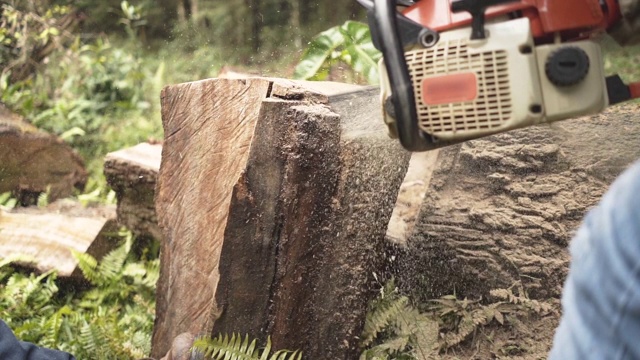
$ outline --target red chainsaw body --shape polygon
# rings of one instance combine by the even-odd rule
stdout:
[[[557,34],[563,41],[569,41],[589,38],[591,34],[598,32],[605,31],[621,17],[619,7],[616,0],[606,0],[605,10],[601,5],[599,0],[521,0],[516,2],[489,8],[486,13],[487,22],[493,18],[505,16],[529,18],[533,35],[537,43],[544,43],[553,42]],[[451,0],[422,0],[403,11],[405,16],[427,27],[439,32],[470,25],[471,21],[470,13],[463,12],[454,14],[451,10]]]

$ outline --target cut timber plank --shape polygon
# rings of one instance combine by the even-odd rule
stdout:
[[[87,175],[82,159],[66,144],[56,137],[39,130],[28,123],[19,116],[10,112],[7,108],[0,104],[0,155],[0,193],[12,191],[20,195],[27,195],[44,192],[49,188],[49,197],[51,201],[71,195],[74,187],[82,189],[87,179]]]
[[[77,276],[81,274],[77,267],[78,262],[72,255],[71,249],[81,253],[87,253],[99,259],[112,249],[115,243],[110,239],[117,230],[115,219],[115,207],[105,207],[97,209],[84,209],[80,205],[65,203],[53,203],[47,208],[27,208],[12,212],[0,211],[0,258],[6,258],[14,256],[24,256],[33,261],[27,265],[43,272],[55,269],[61,277]]]
[[[243,80],[216,79],[168,87],[163,90],[162,98],[165,139],[155,205],[165,237],[163,245],[152,356],[163,356],[173,337],[185,331],[195,333],[239,332],[265,339],[270,334],[275,348],[301,349],[309,359],[351,359],[355,356],[369,300],[375,295],[373,273],[383,268],[385,233],[399,187],[408,166],[409,156],[398,143],[388,138],[380,114],[377,89],[334,83],[315,83],[256,78]]]
[[[135,146],[110,153],[106,156],[104,166],[104,173],[108,183],[115,192],[118,200],[117,214],[119,223],[125,226],[137,236],[148,237],[158,240],[162,240],[162,233],[158,225],[154,201],[155,188],[161,160],[162,145],[158,144],[142,143]]]
[[[387,238],[392,245],[405,245],[407,239],[413,231],[417,218],[420,209],[432,175],[439,151],[434,149],[433,151],[413,153],[410,162],[408,170],[401,186],[396,204],[394,208],[387,233]]]
[[[559,297],[568,269],[569,257],[567,245],[588,210],[597,203],[615,177],[640,156],[638,144],[640,129],[639,105],[617,106],[600,115],[515,131],[473,141],[441,150],[420,212],[415,230],[407,243],[408,257],[401,259],[400,284],[418,300],[426,300],[455,293],[462,298],[476,299],[487,296],[490,290],[509,287],[520,281],[531,297],[537,299]]]

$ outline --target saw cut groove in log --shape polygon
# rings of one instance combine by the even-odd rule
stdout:
[[[0,210],[0,258],[8,258],[14,256],[24,256],[33,262],[25,265],[42,272],[56,270],[59,277],[77,277],[82,275],[78,266],[78,262],[73,256],[71,250],[91,255],[99,260],[118,243],[112,239],[118,231],[115,219],[115,208],[110,206],[91,209],[84,208],[79,204],[63,200],[51,204],[46,208],[23,208],[10,212]]]
[[[385,234],[399,187],[408,166],[409,154],[387,137],[378,107],[378,89],[334,83],[295,82],[278,79],[252,78],[244,80],[215,79],[165,88],[163,92],[163,120],[166,135],[157,190],[156,206],[165,238],[161,252],[162,259],[152,356],[163,355],[174,336],[188,330],[196,334],[241,333],[265,339],[270,335],[275,348],[301,349],[309,359],[350,359],[355,356],[369,300],[375,295],[372,272],[381,271],[384,262]]]
[[[84,163],[77,153],[69,146],[56,137],[39,130],[17,115],[10,112],[4,105],[0,104],[0,157],[0,193],[12,191],[19,195],[22,193],[29,194],[45,192],[49,189],[49,197],[51,201],[69,196],[73,193],[74,188],[83,189],[87,179],[87,173],[84,167]]]
[[[406,246],[407,256],[401,259],[400,282],[406,291],[423,301],[455,293],[460,297],[475,299],[488,294],[491,289],[507,288],[518,282],[523,284],[532,298],[542,299],[559,296],[568,270],[568,243],[588,210],[597,203],[615,177],[640,156],[640,149],[637,145],[640,128],[637,105],[612,108],[601,115],[515,131],[473,141],[441,150],[415,229]]]
[[[161,240],[163,235],[157,223],[154,199],[156,182],[161,160],[162,145],[158,144],[142,143],[135,146],[107,154],[104,165],[104,173],[110,187],[115,191],[118,204],[117,211],[119,223],[125,226],[137,236]]]

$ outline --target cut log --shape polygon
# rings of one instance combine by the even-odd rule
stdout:
[[[71,250],[91,255],[99,260],[114,247],[117,242],[112,239],[117,232],[117,224],[115,220],[115,206],[105,206],[97,208],[85,208],[78,204],[71,201],[60,201],[51,204],[45,208],[30,207],[17,209],[11,212],[0,210],[0,258],[22,257],[30,261],[23,264],[42,272],[56,270],[59,277],[76,277],[81,275],[78,265],[78,261],[72,256]]]
[[[19,195],[35,194],[45,192],[49,189],[49,197],[50,201],[66,197],[72,194],[74,188],[83,189],[87,179],[87,174],[82,160],[72,148],[56,137],[39,130],[0,104],[0,159],[0,193],[11,191]]]
[[[118,204],[117,208],[118,222],[125,226],[137,236],[161,240],[162,234],[157,222],[154,199],[157,177],[160,166],[162,148],[161,144],[142,143],[133,147],[110,153],[106,156],[104,166],[104,173],[108,183],[115,192]]]
[[[162,92],[162,108],[165,137],[156,200],[159,221],[164,233],[152,356],[162,356],[175,336],[186,331],[196,334],[241,333],[265,339],[270,334],[274,348],[302,349],[308,359],[351,359],[355,357],[368,303],[375,294],[373,273],[382,269],[384,261],[385,234],[399,187],[408,166],[409,154],[387,137],[378,106],[378,89],[332,83],[294,82],[277,79],[257,79],[235,80],[215,79],[167,87]]]
[[[433,151],[412,153],[409,167],[400,189],[387,232],[387,238],[391,243],[391,245],[396,244],[404,245],[408,236],[412,233],[414,227],[417,220],[417,216],[422,205],[438,155],[438,149]]]
[[[407,256],[402,258],[399,273],[404,289],[422,301],[454,293],[474,299],[485,296],[493,289],[506,288],[519,281],[524,285],[532,298],[559,297],[568,268],[569,255],[566,246],[588,210],[597,203],[615,177],[640,156],[639,140],[640,128],[639,105],[613,108],[601,115],[530,128],[494,136],[441,150],[429,186],[415,230],[406,245]]]

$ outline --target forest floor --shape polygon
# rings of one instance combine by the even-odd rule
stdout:
[[[639,136],[629,131],[632,123],[640,116],[640,106],[637,101],[632,103],[609,108],[602,114],[550,125],[558,135],[565,139],[580,139],[563,142],[561,147],[563,151],[571,154],[576,166],[583,168],[585,172],[597,178],[602,185],[602,189],[598,189],[597,194],[605,193],[607,186],[615,180],[620,169],[624,168],[636,160],[637,152],[635,143]],[[561,316],[560,298],[538,299],[538,301],[550,305],[550,311],[506,318],[503,325],[493,322],[487,326],[478,326],[472,336],[457,346],[451,348],[436,358],[449,360],[458,359],[518,359],[529,360],[546,359],[553,343],[553,338]],[[397,243],[405,242],[419,214],[438,155],[438,150],[430,152],[414,154],[405,180],[400,189],[397,202],[388,233],[388,238]],[[577,129],[570,124],[582,120],[580,136],[564,136]],[[586,143],[595,144],[592,151],[578,151],[577,146],[582,146]],[[623,126],[606,127],[613,121]],[[602,133],[603,126],[607,128],[607,134]]]
[[[553,304],[553,310],[544,316],[535,315],[525,318],[508,318],[503,325],[497,324],[478,328],[475,334],[470,339],[438,356],[434,359],[451,360],[463,359],[474,360],[499,359],[530,360],[546,359],[552,344],[554,334],[560,318],[560,310],[559,299],[550,299],[545,302]],[[429,152],[414,154],[405,180],[399,191],[398,198],[389,231],[390,239],[397,242],[404,241],[403,237],[410,233],[420,210],[438,154],[438,150]]]

